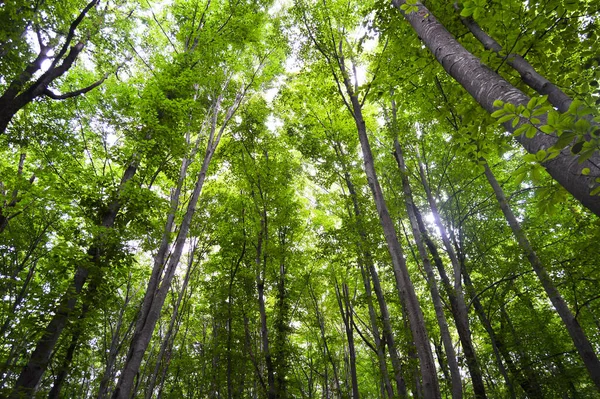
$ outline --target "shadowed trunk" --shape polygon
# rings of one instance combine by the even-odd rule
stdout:
[[[406,0],[393,0],[392,3],[410,23],[419,37],[446,71],[451,76],[490,114],[495,110],[494,101],[499,100],[518,106],[522,105],[526,106],[530,98],[486,66],[481,61],[462,46],[433,15],[423,4],[417,3],[418,11],[406,13],[400,9]],[[593,213],[600,216],[600,196],[590,196],[590,187],[596,187],[594,176],[600,175],[600,154],[596,153],[586,161],[579,163],[568,146],[562,150],[559,155],[554,158],[541,163],[552,177]],[[543,133],[538,130],[534,137],[528,138],[523,134],[515,138],[529,153],[535,154],[541,150],[547,150],[557,142],[557,137]],[[503,124],[507,131],[513,132],[522,125],[525,118],[521,118],[522,122],[513,127],[510,120]],[[546,125],[547,118],[545,114],[539,116],[540,123],[535,126],[539,129],[542,125]],[[591,173],[584,175],[580,172],[585,168],[589,168]]]
[[[445,314],[436,279],[424,244],[422,238],[414,210],[414,204],[406,167],[401,147],[397,139],[394,139],[394,153],[401,175],[405,204],[411,227],[412,232],[423,267],[425,271],[433,303],[437,321],[439,326],[451,376],[451,389],[453,399],[457,399],[462,398],[463,394],[462,389],[462,381],[457,359]],[[392,123],[395,127],[395,104],[392,104],[394,117]]]
[[[516,239],[531,265],[545,291],[557,312],[561,318],[594,384],[600,391],[600,362],[589,340],[565,301],[555,286],[549,274],[540,260],[522,229],[516,217],[512,211],[501,187],[492,172],[486,161],[484,164],[486,177],[493,189],[502,211]]]
[[[89,267],[79,266],[76,271],[72,285],[62,297],[50,322],[46,327],[42,336],[38,342],[28,362],[23,368],[10,397],[12,399],[21,399],[33,396],[48,366],[56,345],[74,310],[81,292],[89,276]],[[113,228],[116,217],[122,205],[119,195],[125,185],[135,174],[138,167],[133,163],[125,170],[114,200],[109,205],[107,211],[101,216],[101,226],[107,230]],[[102,256],[105,249],[101,235],[95,238],[95,242],[88,250],[88,255],[94,267],[100,269],[105,265]]]

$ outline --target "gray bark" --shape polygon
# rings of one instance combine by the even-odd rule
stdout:
[[[540,260],[522,229],[517,219],[511,209],[501,187],[492,172],[487,163],[484,163],[485,175],[493,189],[502,211],[518,243],[525,254],[545,291],[557,312],[561,318],[583,362],[587,369],[591,379],[600,391],[600,362],[591,344],[577,320],[560,293],[555,286],[549,274]]]
[[[365,122],[362,116],[362,108],[356,95],[353,94],[352,87],[347,82],[346,87],[349,92],[357,128],[362,149],[365,171],[369,185],[373,195],[391,258],[398,291],[401,301],[405,303],[411,331],[416,348],[420,363],[421,377],[423,381],[423,392],[427,398],[441,398],[440,394],[435,365],[431,348],[421,308],[408,272],[403,252],[398,239],[395,227],[389,213],[375,169],[373,157],[367,135]]]
[[[453,399],[458,399],[463,397],[462,384],[459,367],[442,302],[434,272],[422,238],[416,216],[414,210],[414,204],[406,167],[401,147],[397,139],[394,139],[394,154],[401,174],[405,205],[409,219],[414,240],[426,274],[427,280],[432,298],[435,312],[451,375],[451,389]],[[393,104],[393,111],[395,114],[395,104]]]
[[[202,165],[196,178],[196,182],[185,213],[180,225],[173,249],[167,261],[167,251],[169,247],[169,237],[174,223],[175,213],[179,205],[180,192],[190,163],[187,158],[183,159],[177,188],[173,191],[171,209],[167,219],[161,244],[154,260],[153,270],[147,288],[123,370],[112,396],[113,399],[128,399],[134,388],[134,381],[153,333],[156,323],[160,316],[161,310],[169,290],[185,244],[210,163],[226,127],[240,103],[247,87],[242,92],[238,94],[234,103],[228,110],[221,127],[217,133],[216,125],[223,94],[230,80],[227,80],[223,90],[216,101],[209,135]]]
[[[486,398],[485,386],[483,380],[481,370],[473,347],[467,309],[464,298],[462,285],[461,266],[440,216],[436,201],[431,192],[423,166],[419,159],[419,174],[436,226],[440,232],[443,244],[451,261],[453,267],[454,283],[452,287],[443,265],[437,266],[447,288],[459,336],[462,344],[474,389],[475,397],[481,399]]]
[[[462,46],[433,15],[426,7],[418,3],[418,11],[409,13],[401,12],[427,47],[449,75],[453,77],[487,112],[491,113],[495,110],[494,101],[499,100],[518,106],[522,105],[526,106],[530,98],[486,66],[481,61]],[[600,153],[596,153],[589,159],[580,164],[567,146],[557,157],[541,163],[551,176],[579,201],[596,215],[600,216],[600,196],[590,196],[590,188],[595,187],[594,176],[600,175]],[[558,139],[553,135],[548,135],[538,131],[533,138],[528,138],[523,134],[515,138],[529,153],[535,154],[541,150],[547,150],[555,144]],[[515,128],[510,121],[503,124],[507,131],[513,132],[525,122],[521,121]],[[398,10],[406,0],[393,0],[392,3]],[[540,115],[538,127],[546,124],[546,115]],[[581,174],[582,168],[590,168],[590,173],[586,177]]]
[[[523,82],[540,94],[548,96],[548,101],[563,113],[567,112],[573,100],[559,88],[537,72],[529,62],[519,54],[511,53],[504,57],[508,65],[509,65],[519,73]],[[476,39],[481,42],[485,49],[493,51],[499,56],[502,50],[502,46],[482,29],[472,17],[461,17],[461,21],[471,32]]]

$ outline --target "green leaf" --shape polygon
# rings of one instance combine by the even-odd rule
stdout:
[[[589,175],[590,172],[590,168],[586,168],[588,167],[584,168],[583,168],[581,172],[581,174],[585,176]]]
[[[571,151],[574,154],[579,154],[581,151],[583,147],[584,143],[583,141],[580,141],[578,142],[572,146]]]

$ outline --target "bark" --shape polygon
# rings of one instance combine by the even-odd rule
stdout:
[[[104,399],[108,393],[108,387],[113,375],[114,366],[116,362],[118,354],[123,342],[121,339],[121,329],[123,325],[125,312],[130,302],[132,296],[131,293],[131,274],[130,276],[124,300],[120,310],[114,331],[112,335],[108,354],[106,360],[106,366],[99,386],[97,399]],[[133,323],[131,323],[125,334],[125,338],[133,327]]]
[[[502,375],[509,390],[512,399],[516,398],[515,387],[508,375],[507,368],[526,394],[532,398],[543,398],[543,394],[537,381],[525,378],[521,372],[516,366],[504,342],[503,338],[496,333],[476,292],[469,274],[463,264],[463,277],[466,289],[470,296],[476,313],[489,336],[499,370]],[[503,364],[506,363],[506,368]]]
[[[348,107],[353,116],[357,130],[362,151],[365,171],[367,178],[377,209],[391,259],[398,293],[401,301],[406,307],[410,328],[419,359],[421,376],[423,383],[423,392],[427,398],[441,398],[435,365],[431,348],[420,304],[415,292],[405,261],[403,251],[398,239],[396,229],[389,213],[375,169],[373,156],[367,134],[365,122],[362,113],[362,106],[355,91],[355,87],[351,83],[346,68],[340,44],[338,64],[343,77],[343,84],[350,101]],[[340,88],[340,94],[346,99]]]
[[[489,113],[495,110],[494,101],[499,100],[518,106],[522,105],[526,106],[530,98],[486,66],[481,61],[462,46],[433,15],[426,7],[418,3],[418,11],[409,13],[401,12],[412,26],[419,37],[446,71],[451,76]],[[555,158],[541,163],[551,176],[579,201],[596,215],[600,216],[600,196],[590,196],[590,187],[595,187],[594,176],[600,175],[600,153],[596,153],[589,159],[580,164],[568,146]],[[533,138],[528,138],[524,135],[516,136],[517,141],[530,153],[535,154],[542,149],[547,150],[557,142],[556,136],[544,134],[539,130]],[[524,121],[513,127],[509,121],[503,124],[507,131],[514,132]],[[401,5],[405,4],[405,0],[393,0],[392,4],[400,10]],[[546,124],[546,115],[540,115],[538,128]],[[591,173],[586,176],[581,174],[582,168],[589,168]]]
[[[354,215],[356,219],[357,231],[360,237],[360,250],[369,275],[372,281],[381,316],[383,329],[383,334],[388,347],[388,350],[392,364],[397,392],[400,397],[406,397],[406,385],[402,373],[402,368],[396,347],[388,309],[379,278],[379,276],[374,264],[372,254],[367,248],[367,235],[358,201],[356,190],[351,180],[345,163],[343,159],[344,154],[341,150],[341,146],[336,144],[334,147],[344,168],[344,178],[353,206]]]
[[[384,348],[381,341],[378,323],[377,322],[377,315],[373,303],[371,284],[369,278],[367,271],[366,271],[361,258],[359,258],[359,265],[364,285],[372,331],[373,334],[378,361],[378,365],[381,373],[383,383],[384,393],[385,391],[390,399],[394,398],[394,392],[390,382]]]
[[[194,268],[194,262],[196,246],[192,249],[185,276],[181,287],[174,307],[166,334],[161,344],[157,357],[154,370],[150,377],[146,390],[146,399],[151,399],[153,395],[156,382],[166,352],[171,342],[175,335],[174,332],[176,329],[175,325],[178,319],[179,311],[181,304],[186,293],[191,274]]]
[[[178,184],[172,195],[171,209],[166,222],[163,237],[158,251],[154,259],[153,271],[149,280],[142,306],[136,322],[136,326],[123,369],[112,397],[114,399],[128,399],[132,393],[135,379],[159,317],[182,253],[196,208],[208,170],[209,166],[226,126],[239,106],[244,95],[249,86],[244,87],[243,91],[238,94],[234,102],[228,109],[221,127],[218,131],[216,125],[223,94],[229,83],[229,78],[225,84],[221,93],[216,99],[209,136],[207,142],[205,155],[183,218],[180,224],[173,250],[167,261],[167,252],[170,242],[169,238],[174,224],[175,214],[179,206],[181,190],[190,163],[185,157],[182,162]],[[196,148],[192,152],[191,160],[195,154]]]
[[[265,209],[261,217],[261,229],[259,233],[257,245],[257,251],[255,260],[257,269],[256,282],[259,308],[261,332],[262,348],[265,358],[265,363],[267,371],[267,397],[270,399],[276,399],[278,395],[275,385],[275,380],[273,363],[270,348],[265,301],[264,296],[264,289],[267,257],[262,248],[268,236],[267,215]]]
[[[429,186],[423,165],[419,159],[419,174],[436,226],[440,232],[443,244],[451,261],[454,276],[454,285],[452,286],[444,268],[443,264],[438,266],[448,293],[450,300],[459,336],[462,344],[474,389],[475,397],[481,399],[486,398],[485,386],[483,380],[481,370],[477,360],[472,341],[467,309],[464,298],[461,273],[461,266],[453,247],[444,224],[441,219],[437,204]]]
[[[600,391],[600,362],[595,352],[593,347],[585,334],[578,321],[557,289],[543,264],[537,255],[528,239],[522,229],[508,202],[502,189],[486,162],[484,165],[485,169],[485,175],[493,189],[502,211],[516,239],[531,265],[545,291],[557,312],[561,318],[583,362],[587,369],[591,379]]]
[[[46,327],[42,336],[38,342],[27,364],[23,367],[10,398],[21,398],[32,397],[35,393],[44,373],[48,366],[55,347],[76,306],[80,294],[89,277],[89,269],[85,266],[79,266],[76,271],[72,285],[62,297],[50,322]],[[125,184],[136,174],[137,168],[135,162],[125,170],[114,200],[108,206],[101,218],[101,226],[107,230],[113,228],[116,217],[122,205],[119,195]],[[88,250],[88,255],[94,266],[100,269],[104,266],[102,256],[104,249],[102,235],[95,238],[95,242]]]
[[[348,287],[346,283],[342,283],[342,290],[341,294],[336,280],[335,287],[336,295],[341,316],[344,324],[348,346],[349,357],[348,361],[349,365],[352,391],[352,399],[358,399],[360,396],[358,388],[358,384],[356,366],[356,352],[354,343],[353,326],[353,311],[349,296]]]
[[[434,306],[434,308],[451,375],[451,389],[453,399],[457,399],[462,398],[463,394],[462,389],[462,381],[457,359],[445,314],[443,305],[431,263],[424,244],[422,238],[414,210],[414,204],[406,167],[401,147],[397,139],[394,139],[394,154],[401,174],[405,205],[410,222],[413,236],[426,276]],[[393,104],[393,112],[395,115],[395,104]],[[391,122],[395,125],[395,121]]]
[[[315,309],[315,313],[320,332],[321,339],[323,342],[323,348],[326,356],[332,366],[333,375],[334,379],[334,385],[340,397],[343,397],[341,390],[339,379],[339,374],[337,366],[335,360],[332,355],[328,345],[325,330],[324,320],[320,310],[319,305],[311,285],[309,287],[309,292],[314,303]],[[328,390],[329,382],[327,376],[327,367],[325,371],[324,387],[325,395],[329,398],[329,388]]]
[[[50,84],[62,76],[72,67],[85,45],[85,41],[80,41],[71,47],[75,35],[75,31],[91,9],[97,6],[100,0],[91,0],[84,8],[70,26],[69,31],[61,48],[57,49],[44,45],[38,35],[40,50],[36,57],[23,71],[20,75],[11,82],[0,98],[0,134],[4,134],[10,122],[17,112],[37,98],[43,95],[55,96],[59,99],[77,96],[91,90],[101,84],[105,78],[86,88],[63,95],[57,95],[49,90]],[[30,83],[35,73],[41,69],[42,63],[49,59],[53,60],[48,70],[41,75],[38,79]],[[55,51],[57,55],[52,57],[48,56],[51,51]]]
[[[511,53],[504,57],[499,54],[503,48],[496,40],[486,33],[472,17],[461,17],[462,22],[479,42],[483,45],[486,50],[490,50],[496,53],[497,55],[506,60],[507,64],[517,71],[521,77],[522,81],[541,95],[547,95],[550,103],[563,113],[567,112],[573,100],[559,88],[537,72],[533,66],[519,54]]]

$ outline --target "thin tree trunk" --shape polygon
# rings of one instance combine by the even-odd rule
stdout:
[[[270,348],[265,301],[264,296],[264,289],[267,257],[263,249],[263,245],[265,246],[268,235],[267,220],[267,214],[265,208],[263,210],[260,223],[261,227],[258,238],[255,262],[257,270],[256,273],[256,282],[258,297],[261,331],[262,349],[264,354],[267,373],[267,397],[270,399],[275,399],[278,397],[275,385],[275,379],[272,358]]]
[[[469,274],[463,264],[463,277],[466,289],[469,294],[476,313],[489,336],[496,360],[498,368],[504,379],[512,399],[516,398],[515,388],[511,380],[506,369],[507,366],[510,372],[526,394],[532,398],[543,398],[543,394],[540,389],[539,384],[534,380],[529,380],[523,376],[521,372],[514,363],[511,356],[506,347],[503,338],[496,333],[475,290]]]
[[[440,232],[443,244],[451,261],[453,268],[454,285],[452,286],[442,263],[437,265],[448,292],[458,332],[464,351],[476,398],[481,399],[486,398],[485,386],[483,380],[481,370],[473,347],[467,309],[464,298],[462,285],[461,266],[440,216],[436,201],[433,196],[427,180],[423,166],[419,158],[418,164],[420,179],[425,191],[426,195],[436,226]]]
[[[451,76],[466,89],[469,94],[489,113],[495,111],[494,102],[500,100],[517,106],[522,105],[526,106],[530,98],[483,64],[480,60],[464,48],[445,28],[426,7],[417,2],[418,11],[407,13],[399,9],[407,0],[393,0],[392,4],[402,13],[412,26],[420,38],[447,72]],[[600,196],[590,196],[590,187],[595,187],[594,176],[600,175],[600,154],[596,153],[587,161],[580,163],[567,146],[556,158],[542,162],[549,174],[578,200],[595,214],[600,216]],[[557,137],[538,131],[532,139],[523,134],[515,138],[530,153],[535,154],[542,149],[547,150],[556,143]],[[525,121],[522,117],[522,122],[513,128],[511,121],[503,123],[508,132],[514,132]],[[546,124],[546,115],[540,115],[538,128]],[[591,173],[585,176],[581,174],[582,168],[589,168]]]
[[[519,54],[511,53],[505,56],[499,54],[504,50],[500,44],[483,30],[472,17],[461,17],[462,22],[479,42],[483,45],[486,50],[490,50],[494,52],[503,59],[505,59],[507,64],[519,73],[523,82],[540,94],[548,96],[548,101],[563,113],[567,112],[573,100],[559,88],[537,72],[533,66]]]
[[[528,240],[512,210],[509,205],[502,189],[492,172],[486,161],[484,164],[486,177],[493,189],[502,211],[518,243],[525,254],[545,291],[564,324],[572,339],[574,344],[586,367],[591,379],[600,391],[600,362],[589,340],[565,301],[555,286],[550,276]]]
[[[175,214],[179,206],[181,189],[190,163],[186,157],[182,161],[178,185],[172,194],[171,209],[166,222],[165,229],[160,247],[154,259],[153,269],[137,321],[136,326],[124,367],[111,399],[128,399],[134,387],[134,379],[138,373],[145,352],[150,341],[177,267],[185,244],[210,163],[226,127],[239,105],[249,86],[245,86],[228,109],[221,127],[217,132],[216,124],[223,95],[229,84],[228,78],[221,92],[217,98],[213,109],[212,122],[202,165],[196,178],[196,182],[176,238],[174,248],[167,261],[167,251],[169,247],[169,238],[174,224]],[[195,155],[195,148],[190,159]]]
[[[325,330],[324,320],[319,308],[318,302],[311,285],[309,285],[309,292],[314,303],[315,307],[315,313],[319,327],[321,339],[323,342],[323,346],[325,354],[332,366],[333,375],[334,379],[334,384],[335,388],[338,392],[339,396],[343,397],[340,384],[338,368],[332,355],[328,345]],[[324,382],[324,387],[326,395],[330,394],[329,393],[328,386],[327,370],[326,366]]]
[[[351,103],[348,110],[352,113],[356,125],[363,156],[365,172],[377,209],[391,259],[398,292],[401,301],[406,307],[410,328],[419,359],[421,375],[423,382],[423,392],[428,399],[441,398],[435,365],[431,348],[420,304],[415,292],[405,261],[402,248],[399,242],[394,224],[389,213],[375,169],[373,157],[367,134],[365,122],[362,113],[362,106],[348,77],[343,56],[340,56],[339,63],[344,80],[344,84]]]
[[[342,283],[342,290],[341,294],[336,280],[335,287],[336,295],[341,316],[344,324],[348,346],[348,360],[350,372],[350,376],[352,391],[352,398],[357,399],[360,397],[358,387],[358,383],[356,367],[356,353],[354,344],[353,325],[353,310],[350,301],[347,283]]]
[[[375,346],[377,351],[378,363],[382,378],[384,391],[390,399],[394,398],[394,392],[389,377],[387,364],[384,349],[382,345],[381,338],[377,321],[377,315],[373,303],[371,284],[368,273],[365,269],[362,259],[360,257],[358,263],[361,271],[367,302],[372,332],[374,338]]]
[[[130,274],[126,293],[123,304],[121,307],[115,328],[111,338],[111,342],[106,361],[106,366],[99,386],[97,399],[104,399],[108,393],[109,384],[113,376],[114,365],[115,365],[119,351],[123,341],[121,341],[120,334],[124,319],[125,312],[130,302],[133,295],[131,292],[131,274]],[[129,327],[123,339],[124,340],[128,333],[133,327],[133,321]]]
[[[154,388],[156,384],[157,377],[158,377],[165,353],[172,339],[175,328],[175,324],[178,318],[179,313],[179,309],[186,292],[190,277],[194,268],[195,254],[197,247],[195,244],[188,261],[188,266],[186,272],[177,300],[174,307],[166,334],[161,344],[157,357],[154,370],[150,377],[149,381],[146,388],[146,399],[152,399]]]
[[[372,254],[367,248],[367,235],[358,201],[356,190],[351,180],[346,165],[343,159],[344,154],[341,147],[337,143],[334,147],[344,168],[344,180],[348,189],[353,205],[353,209],[357,224],[357,230],[361,239],[361,249],[363,258],[369,275],[372,281],[382,320],[383,332],[392,364],[397,392],[400,397],[407,397],[406,386],[403,376],[401,364],[396,347],[388,309],[377,271],[374,264]]]
[[[401,147],[396,137],[394,141],[394,154],[401,174],[404,197],[407,213],[410,221],[412,232],[422,264],[426,274],[428,283],[434,306],[436,316],[445,350],[451,377],[451,389],[453,399],[457,399],[462,398],[463,394],[462,389],[462,381],[459,368],[443,306],[436,280],[427,251],[423,242],[419,227],[414,210],[414,204],[406,167]],[[392,104],[394,119],[391,124],[395,125],[395,103]]]
[[[76,271],[72,285],[62,297],[50,322],[46,327],[42,336],[38,342],[28,362],[23,368],[10,397],[12,399],[20,399],[33,396],[47,368],[56,345],[76,305],[80,294],[88,278],[89,270],[87,266],[79,266]],[[119,195],[125,185],[135,174],[137,170],[137,163],[132,163],[124,172],[114,200],[108,206],[108,210],[101,216],[101,227],[107,230],[112,228],[122,204]],[[100,269],[103,265],[102,254],[104,250],[102,234],[94,238],[94,243],[88,250],[88,255],[95,266]]]

